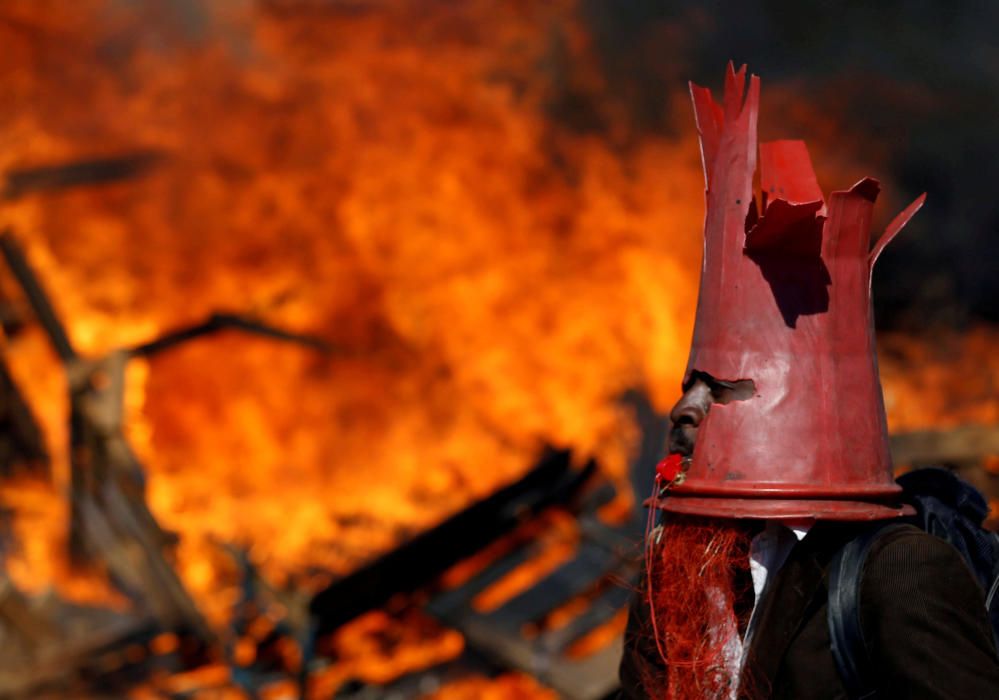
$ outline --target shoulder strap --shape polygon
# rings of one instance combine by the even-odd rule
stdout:
[[[992,539],[993,555],[993,560],[994,564],[988,590],[985,591],[986,595],[986,612],[992,627],[993,639],[998,653],[999,651],[999,533],[993,532],[990,535]]]
[[[849,697],[855,700],[873,700],[878,697],[863,636],[859,603],[863,566],[874,543],[888,532],[903,528],[904,524],[889,522],[874,527],[844,545],[831,561],[828,576],[828,621],[832,654],[841,679]]]

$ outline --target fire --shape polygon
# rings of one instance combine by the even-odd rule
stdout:
[[[158,56],[139,42],[124,65],[98,66],[95,47],[112,36],[81,35],[79,84],[67,91],[42,69],[19,84],[18,137],[2,155],[8,167],[115,149],[152,148],[164,152],[164,164],[149,177],[126,184],[47,195],[6,207],[82,353],[98,355],[225,309],[251,311],[278,325],[323,335],[335,348],[332,355],[227,333],[131,366],[128,429],[149,473],[150,504],[165,526],[179,532],[191,584],[206,591],[214,585],[198,550],[207,538],[246,543],[270,574],[285,575],[313,566],[340,572],[522,472],[542,440],[573,445],[622,474],[630,431],[612,399],[631,385],[675,387],[690,314],[701,200],[696,147],[692,141],[651,143],[624,159],[600,139],[558,131],[540,109],[541,94],[519,94],[517,82],[550,42],[543,20],[564,11],[511,8],[495,22],[506,30],[469,40],[466,31],[495,10],[479,3],[440,20],[402,3],[372,11],[287,16],[261,7],[242,17],[216,17],[218,38]],[[36,401],[52,395],[56,367],[23,369],[39,348],[17,339],[9,351],[26,393]],[[110,25],[95,20],[108,7],[85,2],[74,19],[54,12],[53,24],[89,19],[109,33],[151,31],[140,16],[121,15]],[[60,409],[42,416],[55,444],[66,434]],[[24,3],[20,16],[37,21],[42,12]],[[250,43],[239,56],[227,31]]]
[[[704,186],[692,125],[681,139],[646,134],[637,146],[621,138],[612,109],[605,134],[570,128],[547,110],[557,84],[598,94],[603,88],[569,2],[440,5],[431,13],[419,2],[193,4],[190,18],[155,4],[86,0],[71,4],[22,0],[0,10],[0,82],[8,91],[0,116],[0,170],[141,149],[162,154],[150,173],[124,183],[33,195],[2,204],[0,218],[24,243],[79,351],[94,358],[224,310],[250,313],[283,328],[324,337],[331,353],[226,331],[129,366],[126,427],[148,474],[148,501],[160,524],[179,535],[179,571],[209,617],[223,620],[235,595],[235,580],[217,543],[237,543],[277,585],[319,586],[525,472],[543,442],[572,447],[580,458],[597,457],[608,476],[623,482],[637,430],[617,399],[627,388],[642,387],[664,412],[675,396],[686,357],[696,293]],[[89,596],[57,562],[65,531],[61,502],[48,490],[4,484],[0,497],[18,506],[20,550],[6,564],[19,586],[34,591],[54,583],[67,598]],[[36,328],[11,337],[4,356],[46,430],[59,486],[66,487],[66,407],[63,371]],[[896,425],[934,421],[889,402]],[[888,363],[885,372],[891,396],[911,391]]]
[[[986,327],[977,327],[959,335],[953,332],[941,331],[928,336],[920,343],[899,334],[885,334],[880,340],[881,371],[890,430],[899,431],[933,428],[941,429],[966,424],[999,425],[999,357],[996,352],[997,331]]]
[[[23,242],[81,354],[99,356],[227,309],[254,314],[272,324],[326,338],[331,354],[229,332],[130,365],[126,427],[148,474],[148,500],[161,525],[181,536],[177,554],[182,577],[213,621],[226,618],[237,581],[216,543],[238,543],[276,585],[309,585],[346,571],[524,472],[543,442],[574,446],[580,458],[598,456],[610,476],[622,479],[635,429],[615,398],[630,387],[645,386],[664,407],[678,382],[693,308],[703,188],[695,140],[650,139],[639,149],[618,152],[602,135],[573,132],[545,112],[547,81],[533,79],[555,44],[585,52],[579,36],[557,28],[572,6],[498,8],[480,2],[430,15],[413,3],[286,14],[273,5],[246,6],[241,13],[201,17],[211,32],[198,37],[110,3],[92,1],[67,10],[25,3],[10,6],[4,30],[18,47],[2,60],[12,99],[3,123],[3,169],[141,149],[163,154],[152,172],[126,183],[42,194],[7,203],[1,215]],[[66,485],[64,374],[36,330],[12,337],[6,357],[47,431],[62,485]],[[38,547],[27,543],[11,573],[29,591],[55,583],[66,597],[74,594],[68,572],[25,565]],[[54,557],[62,548],[65,524],[52,517],[44,530],[20,533]],[[61,81],[62,62],[43,61],[51,44],[68,35],[74,80]]]
[[[428,696],[428,700],[524,700],[530,699],[550,700],[556,697],[555,693],[540,686],[529,678],[519,674],[508,674],[495,679],[488,679],[477,677],[467,678],[448,685],[446,689]]]

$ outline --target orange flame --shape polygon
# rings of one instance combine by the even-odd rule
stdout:
[[[238,56],[223,38],[167,58],[142,49],[123,67],[80,69],[81,90],[101,97],[84,109],[75,92],[61,104],[45,73],[23,90],[49,98],[19,110],[20,148],[4,153],[8,165],[86,153],[93,145],[158,147],[167,153],[166,166],[139,182],[28,199],[6,209],[5,218],[17,225],[79,348],[91,355],[145,339],[218,309],[248,309],[287,327],[323,334],[338,348],[333,356],[232,334],[203,340],[132,368],[128,427],[149,472],[151,505],[165,526],[183,534],[181,553],[189,583],[206,594],[216,585],[198,550],[207,538],[246,542],[270,575],[282,576],[312,566],[341,572],[523,472],[542,440],[574,446],[581,455],[599,455],[611,474],[623,475],[632,428],[613,398],[631,386],[647,385],[663,406],[676,385],[690,324],[702,196],[695,142],[648,141],[637,153],[617,154],[601,139],[561,130],[545,116],[539,95],[517,90],[517,61],[539,61],[551,39],[538,10],[510,8],[495,23],[505,30],[468,40],[467,24],[494,11],[473,3],[442,23],[402,3],[370,12],[292,18],[258,9],[253,16],[217,19],[229,31],[244,30],[249,57]],[[58,371],[50,365],[19,372],[27,394],[40,402]],[[15,341],[10,360],[19,369],[37,346]],[[74,114],[98,139],[68,133],[66,111]],[[50,436],[64,437],[60,411],[44,411]]]
[[[148,502],[161,523],[181,536],[178,554],[182,576],[210,617],[224,618],[236,585],[211,542],[242,542],[269,579],[282,583],[324,572],[342,573],[523,473],[543,441],[572,447],[580,457],[596,456],[611,477],[623,481],[637,429],[615,398],[631,387],[645,388],[661,411],[675,398],[687,350],[695,301],[704,187],[692,124],[679,141],[656,135],[623,149],[612,109],[608,134],[575,132],[545,110],[554,84],[597,93],[603,89],[569,2],[504,4],[475,0],[426,12],[423,3],[238,3],[223,10],[206,3],[189,19],[159,4],[20,0],[0,9],[0,78],[9,95],[0,111],[0,170],[140,148],[160,150],[165,158],[153,173],[131,182],[27,197],[2,205],[0,220],[16,229],[80,351],[97,356],[225,309],[252,312],[281,327],[322,335],[336,347],[332,355],[229,332],[197,341],[129,369],[127,429],[149,475]],[[62,504],[36,487],[4,484],[0,498],[17,506],[21,549],[6,564],[18,584],[33,591],[54,583],[70,598],[93,597],[56,564],[65,526]],[[45,427],[61,484],[66,484],[66,404],[61,370],[36,328],[12,338],[5,356]],[[896,425],[934,421],[931,410],[917,419],[889,400]],[[884,369],[891,396],[910,391],[888,362]]]

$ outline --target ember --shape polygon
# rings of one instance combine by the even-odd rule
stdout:
[[[577,467],[595,458],[604,478],[618,487],[618,511],[631,505],[628,466],[643,432],[619,397],[637,387],[662,412],[676,396],[685,362],[696,293],[704,187],[695,132],[632,135],[612,103],[591,118],[606,126],[599,134],[562,119],[556,103],[573,95],[599,95],[607,88],[572,2],[503,4],[477,0],[428,12],[423,2],[311,2],[159,3],[19,1],[0,9],[0,80],[8,97],[0,108],[0,172],[6,177],[0,222],[14,233],[81,357],[103,359],[212,318],[238,318],[322,343],[286,343],[229,329],[130,359],[124,367],[123,433],[146,475],[144,501],[167,537],[177,535],[166,556],[212,630],[230,629],[248,581],[260,583],[273,627],[242,630],[225,660],[200,658],[198,671],[177,664],[164,670],[145,690],[234,687],[234,670],[270,654],[289,676],[302,664],[266,641],[280,619],[288,624],[287,638],[302,640],[305,600],[342,576],[528,473],[545,443],[571,448]],[[67,559],[71,465],[66,369],[7,270],[0,275],[0,303],[21,321],[7,324],[3,359],[44,434],[53,480],[23,474],[0,485],[3,507],[13,512],[3,572],[20,591],[37,596],[53,588],[64,601],[122,611],[130,603],[105,575],[113,566],[74,568]],[[905,430],[999,421],[992,329],[954,339],[955,354],[935,354],[927,342],[899,336],[886,340],[882,366],[891,425]],[[325,644],[332,661],[312,688],[317,694],[355,679],[376,684],[463,654],[461,635],[410,614],[379,611],[356,619]],[[573,520],[563,513],[550,549],[476,599],[484,612],[517,594],[570,557],[578,539]],[[457,679],[433,697],[547,697],[548,691],[521,675]],[[977,384],[954,380],[978,362]],[[675,84],[678,110],[688,110],[679,81]],[[160,639],[160,657],[181,653]]]

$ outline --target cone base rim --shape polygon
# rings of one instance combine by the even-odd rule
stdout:
[[[810,500],[847,501],[867,503],[874,502],[897,502],[903,490],[899,485],[889,478],[879,483],[839,484],[834,485],[822,484],[753,481],[747,480],[720,482],[709,479],[688,477],[685,481],[670,490],[670,496],[727,499],[766,500]]]
[[[649,498],[644,505],[679,514],[739,519],[791,520],[859,521],[870,521],[900,518],[915,514],[913,507],[907,504],[890,504],[841,500],[796,499],[726,498],[707,498],[670,494],[663,498]]]

